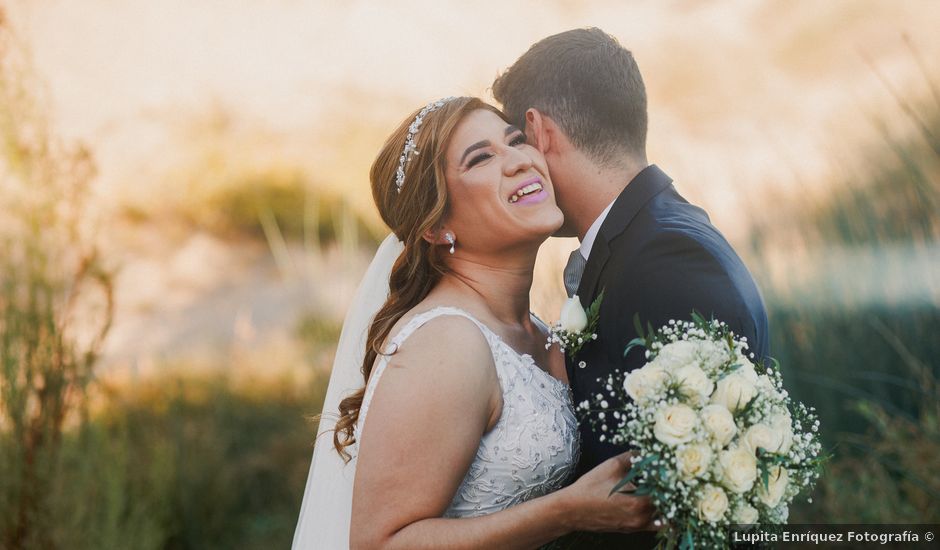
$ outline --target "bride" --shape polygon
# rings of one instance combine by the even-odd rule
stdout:
[[[578,457],[578,428],[568,390],[563,357],[557,349],[545,350],[547,328],[529,312],[529,294],[538,247],[563,224],[543,157],[497,109],[473,97],[439,99],[413,114],[389,137],[370,171],[373,196],[383,219],[394,233],[382,244],[360,288],[344,325],[324,410],[340,412],[334,426],[325,414],[319,428],[334,432],[333,445],[317,444],[293,544],[293,549],[376,548],[535,548],[573,531],[633,531],[653,528],[650,499],[609,491],[629,469],[629,454],[615,456],[569,485]]]

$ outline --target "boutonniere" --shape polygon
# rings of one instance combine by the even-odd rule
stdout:
[[[575,295],[567,300],[562,308],[559,321],[551,327],[546,349],[550,348],[552,344],[558,343],[560,349],[573,359],[584,344],[597,339],[596,330],[599,318],[599,309],[604,296],[603,290],[586,310],[582,307],[579,297]]]

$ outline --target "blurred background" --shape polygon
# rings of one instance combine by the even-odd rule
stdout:
[[[705,208],[741,254],[762,287],[771,318],[773,346],[793,395],[819,409],[825,442],[835,455],[811,502],[801,498],[792,511],[793,521],[940,523],[940,387],[940,34],[940,3],[927,1],[762,1],[574,2],[565,0],[507,3],[161,0],[0,0],[0,548],[272,548],[289,546],[298,513],[321,405],[345,308],[377,244],[387,234],[371,202],[367,171],[384,139],[410,111],[442,95],[488,95],[492,80],[538,39],[573,27],[601,26],[635,54],[649,90],[649,157],[675,179],[680,193]],[[556,319],[564,295],[560,273],[574,239],[551,239],[540,253],[532,307],[544,319]]]

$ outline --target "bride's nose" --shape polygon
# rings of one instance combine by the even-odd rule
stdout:
[[[510,176],[522,171],[527,170],[532,167],[533,162],[530,156],[520,149],[516,147],[507,147],[506,153],[504,158],[503,167],[505,175]]]

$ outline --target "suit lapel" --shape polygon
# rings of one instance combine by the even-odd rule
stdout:
[[[623,233],[642,208],[657,194],[670,186],[672,180],[655,165],[650,165],[636,175],[616,199],[601,227],[591,249],[577,292],[583,307],[589,306],[596,297],[598,283],[603,270],[611,255],[611,241]],[[572,359],[566,355],[566,365],[569,381],[574,381],[576,358]]]
[[[601,227],[590,252],[577,292],[583,305],[587,306],[593,301],[598,292],[597,285],[602,271],[610,256],[610,242],[622,233],[651,198],[669,186],[672,181],[664,172],[655,165],[650,165],[636,175],[618,196]]]

